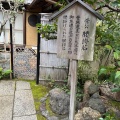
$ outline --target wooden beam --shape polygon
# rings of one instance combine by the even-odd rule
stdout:
[[[59,3],[52,0],[44,0],[47,2],[52,4],[56,4],[58,6],[62,7],[63,5]]]
[[[23,44],[26,45],[26,11],[24,11],[23,14]]]

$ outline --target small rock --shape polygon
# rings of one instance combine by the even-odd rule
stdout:
[[[101,85],[100,90],[102,95],[106,96],[112,99],[113,100],[120,101],[120,92],[111,92],[111,87],[108,85]]]
[[[60,115],[64,115],[69,113],[70,98],[71,97],[62,90],[58,88],[56,88],[54,89],[49,92],[50,98],[50,105],[53,112]]]
[[[61,119],[62,120],[69,120],[69,117],[65,117],[67,118]]]
[[[88,90],[89,87],[92,83],[93,85],[92,81],[89,80],[85,82],[84,87],[84,92],[83,101],[87,101],[90,97]]]
[[[90,107],[95,110],[99,111],[101,113],[105,113],[106,111],[105,105],[104,104],[102,100],[98,98],[91,98],[89,101],[89,107]]]
[[[96,98],[100,98],[99,92],[95,93],[91,96],[91,98],[95,98],[96,100]]]
[[[40,103],[41,101],[42,103],[46,101],[47,99],[47,97],[44,97],[40,99]]]
[[[49,116],[50,116],[48,111],[46,110],[47,111],[42,111],[41,113],[45,118],[49,118]]]
[[[84,101],[86,102],[80,102],[77,106],[78,109],[81,109],[85,107],[88,107],[88,101]]]
[[[91,109],[93,108],[87,107],[82,108],[84,109],[79,110],[77,114],[75,115],[75,119],[73,120],[98,120],[101,116],[101,115],[98,111]]]
[[[50,117],[48,117],[47,120],[59,120],[58,117],[52,116]]]
[[[91,84],[88,89],[89,94],[91,95],[99,91],[99,87],[97,85],[93,84]]]
[[[40,111],[45,111],[46,109],[46,103],[45,102],[41,104],[40,107]]]
[[[46,109],[46,103],[45,102],[40,105],[40,110],[42,115],[47,118],[49,117],[49,113]]]
[[[120,111],[116,110],[115,113],[116,117],[120,119]]]
[[[106,111],[109,113],[111,113],[115,116],[116,120],[120,120],[120,111],[115,108],[114,108],[110,106],[109,106]]]
[[[46,94],[45,97],[46,98],[50,95],[48,94]]]
[[[114,114],[117,119],[118,120],[120,120],[120,108],[119,110],[120,103],[116,101],[112,100],[105,96],[100,97],[102,98],[102,100],[104,103],[106,107],[106,112],[111,113],[112,111],[112,115],[114,112]]]

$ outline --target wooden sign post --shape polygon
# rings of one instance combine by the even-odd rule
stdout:
[[[71,86],[70,99],[70,107],[69,116],[69,120],[74,120],[74,117],[76,105],[76,92],[77,86],[76,88],[77,84],[77,65],[78,61],[76,60],[72,60],[71,63]]]
[[[77,62],[78,60],[82,60],[93,61],[94,47],[95,34],[96,28],[96,24],[97,18],[102,19],[104,18],[83,2],[80,0],[75,0],[69,4],[62,10],[53,15],[51,18],[52,19],[58,18],[58,23],[57,42],[57,53],[58,57],[62,58],[66,58],[72,60],[70,69],[71,73],[71,86],[70,101],[70,105],[69,120],[74,120],[75,109],[76,103],[75,104],[76,98],[76,94],[77,76]]]

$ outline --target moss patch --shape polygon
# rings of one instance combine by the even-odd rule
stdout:
[[[120,111],[120,102],[115,101],[111,100],[109,101],[109,105],[116,109]]]
[[[49,91],[50,90],[46,87],[41,85],[36,85],[36,83],[34,82],[30,82],[31,87],[34,99],[36,111],[39,111],[40,103],[40,98],[44,97]],[[38,118],[38,120],[39,120],[39,119]]]
[[[30,81],[31,89],[33,94],[34,100],[35,108],[37,112],[37,119],[40,120],[46,120],[46,118],[45,118],[41,115],[39,110],[40,106],[40,99],[46,95],[49,91],[50,89],[42,85],[36,85],[35,81]]]
[[[39,114],[37,114],[37,120],[46,120],[46,118]]]
[[[37,120],[46,120],[46,118],[41,115],[39,108],[40,108],[40,103],[41,105],[40,99],[46,95],[50,90],[51,89],[47,87],[39,84],[40,85],[36,85],[36,82],[32,80],[21,80],[24,81],[29,82],[31,87],[32,92],[34,100],[34,103],[37,114]],[[47,99],[46,102],[46,108],[49,112],[50,116],[52,115],[56,115],[51,111],[49,104],[49,99]],[[17,81],[19,80],[14,80]]]
[[[56,114],[51,111],[49,103],[49,99],[47,99],[46,102],[46,108],[48,111],[51,117],[52,116],[56,116]]]

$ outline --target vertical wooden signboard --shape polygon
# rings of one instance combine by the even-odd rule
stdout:
[[[69,120],[74,120],[75,107],[76,95],[77,74],[77,60],[82,60],[93,61],[94,47],[95,34],[96,28],[96,24],[97,18],[102,19],[104,18],[96,12],[91,8],[80,0],[74,0],[73,2],[69,4],[62,10],[52,16],[51,19],[59,18],[58,19],[58,23],[57,42],[57,53],[58,57],[63,58],[71,59],[71,68],[70,66],[71,75],[70,73],[71,79],[71,86],[70,99],[70,103]]]
[[[58,57],[71,59],[82,60],[87,60],[91,61],[93,60],[94,46],[95,35],[96,25],[96,20],[97,18],[90,12],[81,6],[81,7],[77,4],[75,4],[75,5],[71,7],[72,8],[66,11],[60,16],[58,18],[58,23],[57,46],[58,46],[57,53]]]

